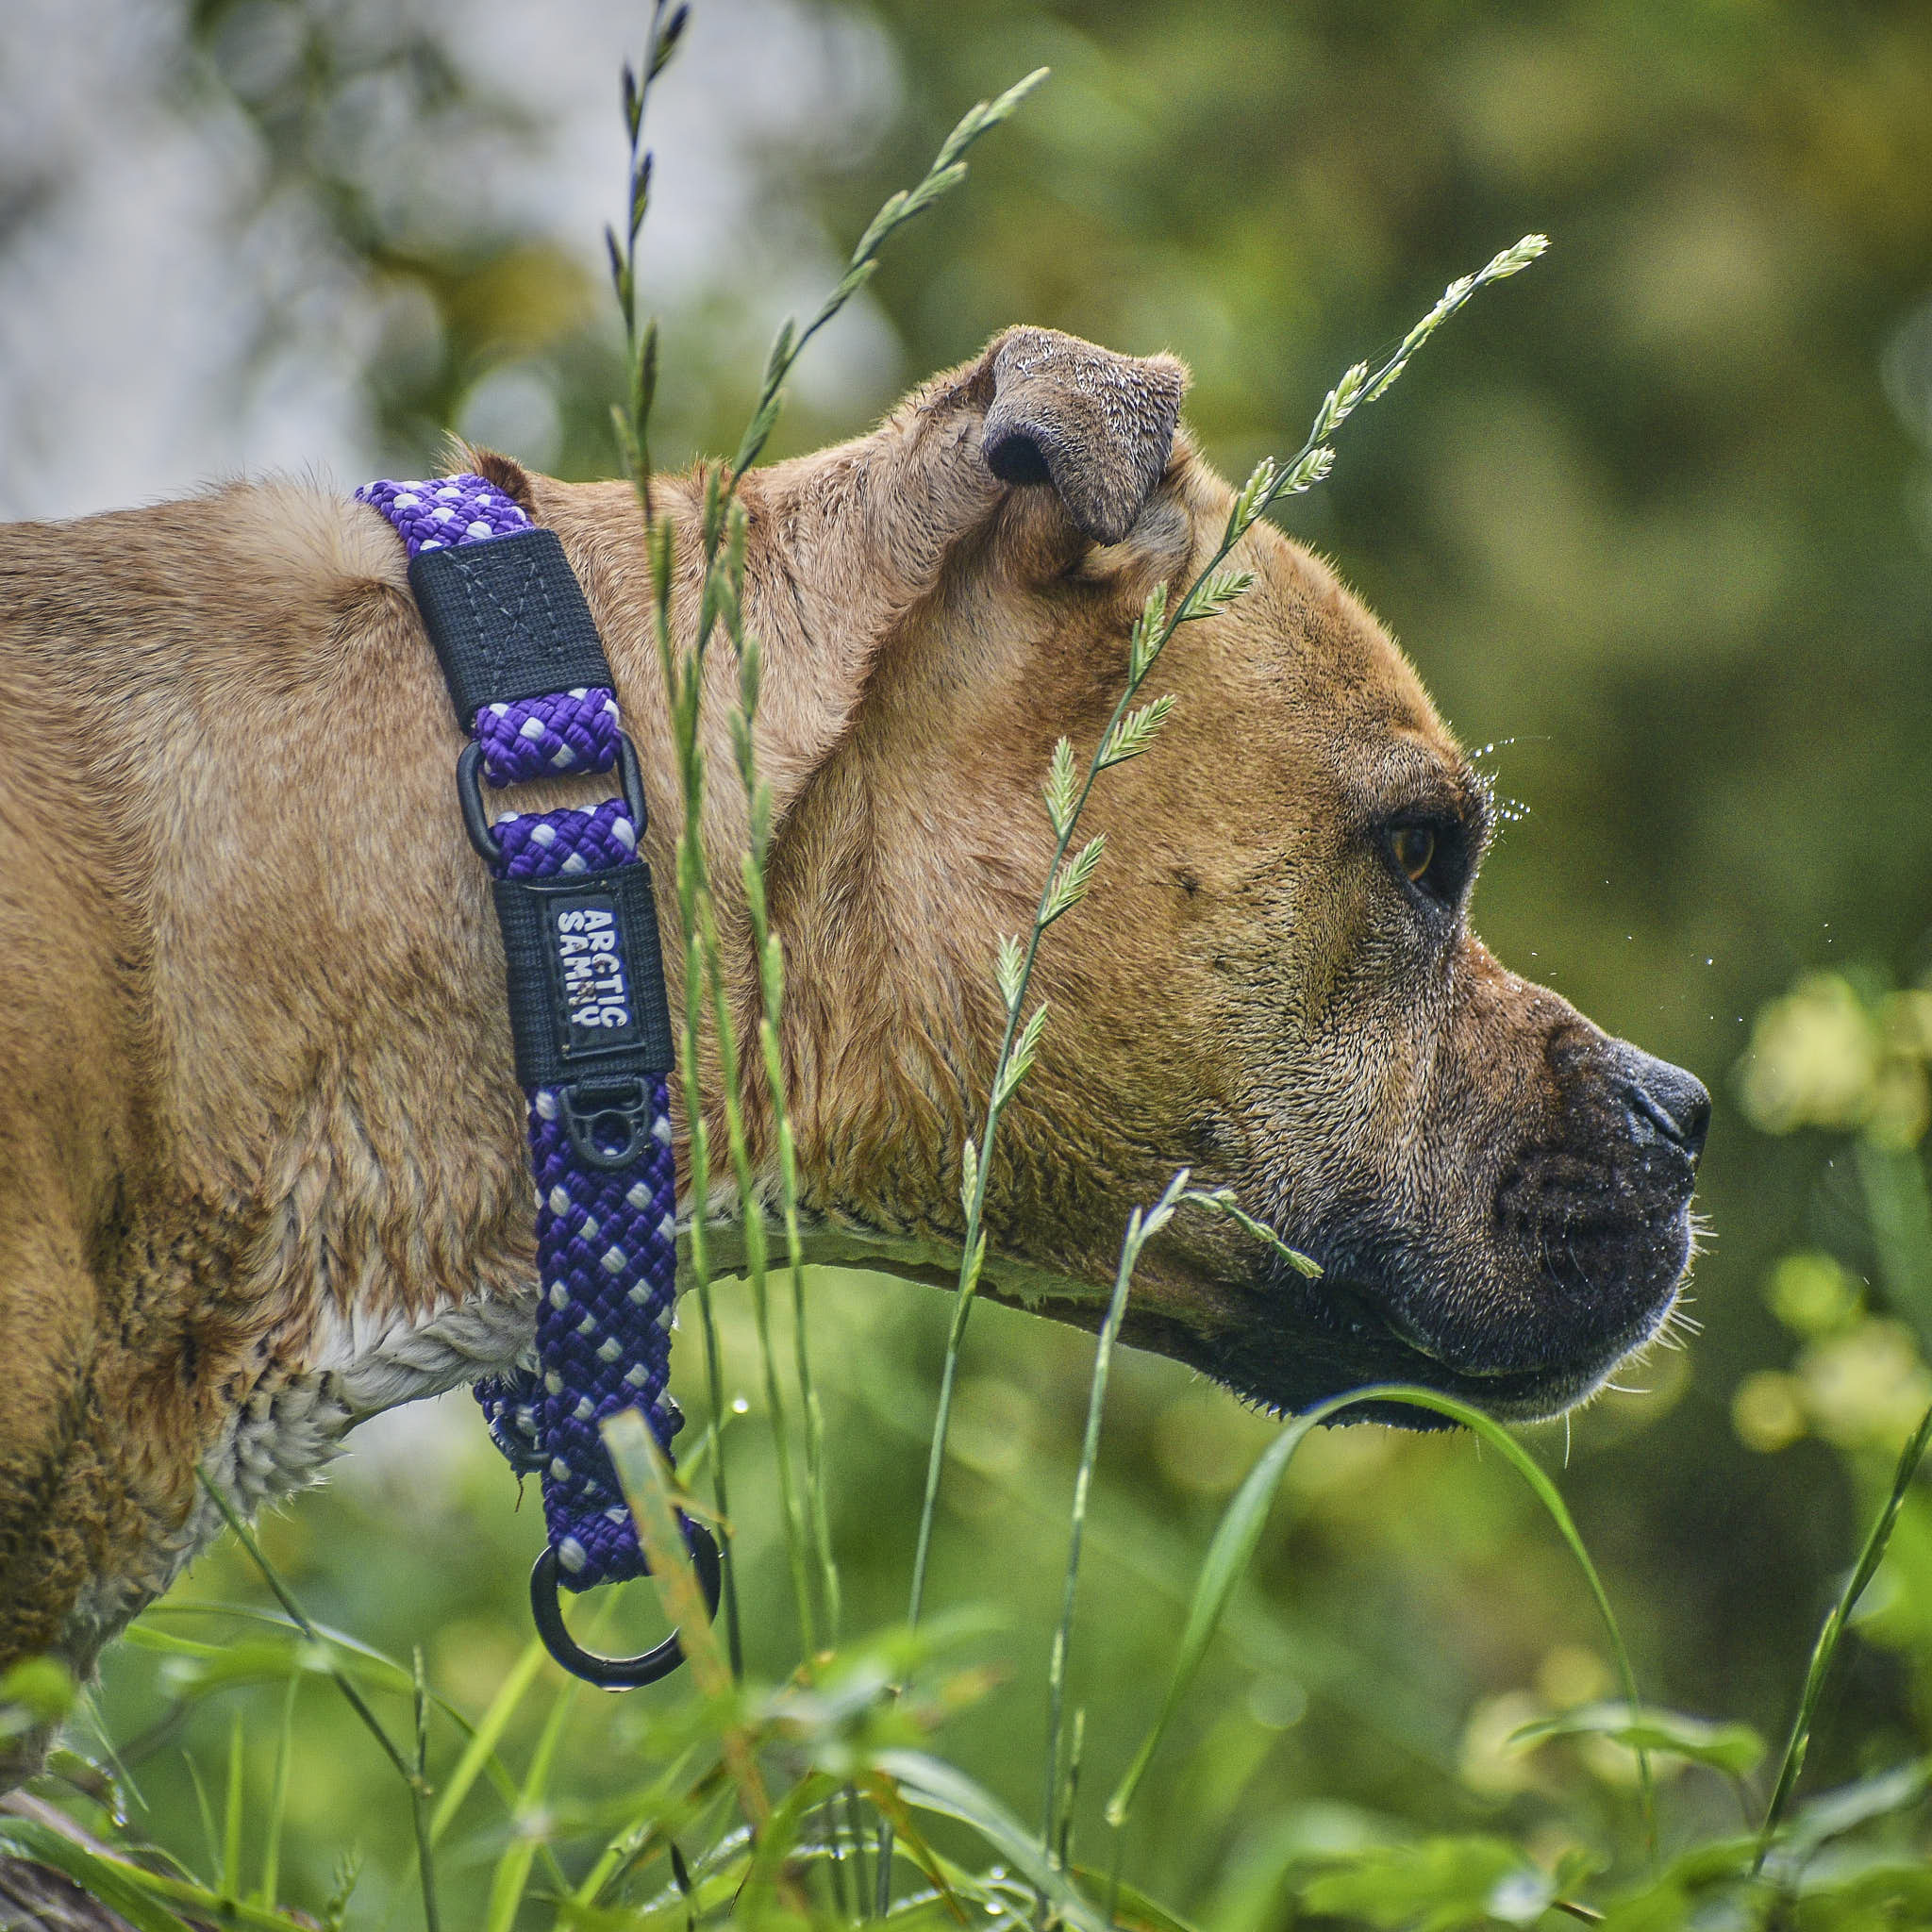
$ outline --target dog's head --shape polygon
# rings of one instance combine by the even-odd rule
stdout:
[[[1690,1202],[1709,1102],[1695,1078],[1605,1034],[1558,996],[1504,969],[1471,930],[1470,896],[1494,825],[1491,798],[1396,646],[1325,565],[1263,522],[1233,557],[1254,587],[1222,615],[1179,628],[1142,692],[1175,699],[1155,748],[1100,776],[1083,827],[1108,839],[1089,898],[1045,937],[1033,990],[1050,1008],[1040,1062],[1019,1091],[996,1161],[988,1281],[1028,1299],[1065,1283],[1058,1313],[1091,1322],[1131,1203],[1151,1200],[1182,1163],[1322,1264],[1307,1281],[1234,1223],[1183,1214],[1142,1260],[1126,1333],[1278,1409],[1375,1380],[1419,1380],[1510,1418],[1551,1414],[1583,1398],[1666,1321],[1690,1252]],[[1003,1019],[991,971],[1000,936],[1027,931],[1053,846],[1039,791],[1058,738],[1069,736],[1083,769],[1124,687],[1130,625],[1155,584],[1177,599],[1221,541],[1233,494],[1176,430],[1182,370],[1021,329],[916,395],[867,440],[772,470],[753,497],[753,541],[783,546],[804,632],[852,659],[837,726],[787,799],[773,876],[790,958],[794,1108],[812,1205],[839,1220],[918,1242],[958,1238],[958,1151],[982,1105]]]

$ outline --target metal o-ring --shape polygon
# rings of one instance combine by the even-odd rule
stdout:
[[[538,1557],[530,1576],[531,1607],[537,1630],[550,1655],[565,1671],[583,1681],[608,1690],[622,1690],[656,1683],[674,1672],[684,1661],[684,1653],[675,1631],[648,1652],[629,1658],[606,1657],[585,1651],[571,1636],[563,1621],[558,1595],[558,1569],[556,1549],[547,1546]],[[706,1527],[686,1518],[685,1532],[709,1614],[716,1615],[722,1589],[722,1559],[717,1542]]]

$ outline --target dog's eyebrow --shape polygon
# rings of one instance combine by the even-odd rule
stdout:
[[[1362,760],[1347,789],[1357,821],[1367,830],[1406,815],[1454,820],[1460,824],[1473,852],[1479,855],[1489,842],[1493,827],[1494,810],[1489,784],[1457,754],[1405,733],[1382,743],[1377,754]]]

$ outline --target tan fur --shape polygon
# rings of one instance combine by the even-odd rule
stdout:
[[[460,737],[407,587],[402,548],[375,511],[320,489],[275,482],[62,526],[16,525],[0,541],[0,1659],[56,1644],[81,1667],[208,1532],[193,1470],[203,1458],[247,1507],[306,1477],[356,1414],[500,1367],[527,1341],[534,1242],[494,924],[451,789]],[[1256,589],[1226,616],[1180,630],[1148,688],[1178,698],[1161,744],[1099,785],[1091,818],[1109,847],[1091,899],[1049,936],[1036,984],[1053,1017],[995,1170],[993,1289],[1080,1313],[1109,1278],[1124,1216],[1186,1161],[1332,1261],[1334,1294],[1282,1284],[1256,1242],[1223,1222],[1189,1219],[1147,1259],[1134,1332],[1274,1403],[1301,1399],[1300,1371],[1243,1365],[1352,1348],[1357,1301],[1446,1376],[1491,1377],[1506,1413],[1574,1400],[1636,1334],[1561,1346],[1559,1223],[1537,1222],[1541,1274],[1498,1246],[1513,1149],[1614,1136],[1611,1126],[1557,1126],[1583,1055],[1597,1123],[1603,1039],[1553,996],[1502,972],[1458,921],[1429,940],[1374,842],[1381,818],[1420,794],[1480,820],[1480,789],[1405,660],[1327,569],[1264,524],[1241,546]],[[1037,792],[1057,736],[1089,751],[1123,684],[1127,626],[1156,581],[1181,591],[1220,535],[1230,491],[1172,431],[1181,372],[1024,330],[915,394],[869,437],[748,475],[747,615],[766,656],[759,756],[778,792],[772,900],[789,960],[785,1056],[815,1253],[938,1275],[959,1239],[958,1147],[976,1124],[1000,1030],[990,968],[1000,934],[1025,930],[1051,851]],[[650,859],[667,933],[678,813],[637,505],[625,484],[564,485],[476,458],[561,538],[599,622],[647,778]],[[721,648],[708,665],[710,851],[739,850],[745,819],[724,738],[734,672]],[[655,486],[679,533],[676,620],[687,641],[696,608],[695,482]],[[757,998],[744,919],[721,861],[724,950],[742,1025]],[[1363,1224],[1414,1247],[1475,1257],[1409,1265],[1379,1301]],[[994,466],[1046,483],[1002,482],[980,449],[990,410],[1039,446]],[[744,1099],[761,1163],[771,1160],[766,1101],[750,1074]],[[723,1132],[716,1053],[707,1053],[706,1105]]]

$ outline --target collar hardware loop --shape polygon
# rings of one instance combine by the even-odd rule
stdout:
[[[582,1160],[600,1171],[620,1172],[639,1159],[651,1128],[651,1108],[643,1081],[633,1077],[609,1086],[582,1083],[559,1091],[559,1101],[571,1147]]]
[[[548,1546],[538,1556],[530,1576],[530,1594],[534,1624],[553,1658],[578,1679],[613,1691],[640,1688],[661,1680],[682,1664],[684,1654],[676,1631],[650,1650],[628,1659],[585,1651],[571,1635],[563,1621],[558,1594],[558,1553]],[[706,1526],[685,1518],[685,1533],[708,1611],[715,1617],[721,1596],[722,1560],[718,1544]]]

